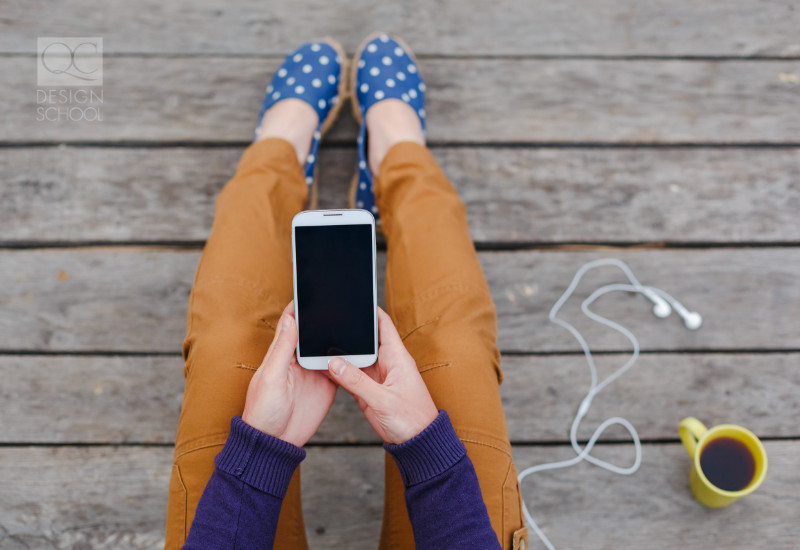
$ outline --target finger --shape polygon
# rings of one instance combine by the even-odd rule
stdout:
[[[379,338],[381,345],[403,345],[398,332],[391,318],[383,309],[379,307],[378,312]]]
[[[382,390],[381,386],[360,370],[342,358],[337,357],[330,360],[328,364],[328,370],[335,382],[357,398],[361,398],[368,404],[375,403],[379,399]]]
[[[274,340],[264,360],[264,363],[274,364],[283,370],[289,366],[292,362],[297,344],[298,337],[294,317],[285,310],[279,320]]]
[[[283,310],[279,318],[274,337],[272,342],[262,363],[267,361],[267,360],[271,355],[272,351],[276,344],[279,338],[281,331],[281,327],[283,319],[283,316],[288,315],[295,321],[295,326],[296,328],[296,323],[294,307],[294,302],[292,299],[287,306]],[[295,355],[291,358],[296,362]]]
[[[284,309],[281,314],[275,327],[275,332],[272,341],[262,362],[262,365],[269,358],[281,332],[281,327],[283,316],[289,314],[294,318],[293,299]]]

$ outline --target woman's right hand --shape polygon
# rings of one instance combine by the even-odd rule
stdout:
[[[399,444],[412,438],[424,430],[438,415],[438,411],[417,368],[416,363],[406,349],[390,317],[379,307],[378,318],[380,343],[377,363],[371,367],[360,369],[340,358],[330,359],[328,367],[331,378],[355,397],[362,411],[371,425],[385,442]]]

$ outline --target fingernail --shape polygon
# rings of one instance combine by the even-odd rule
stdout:
[[[345,368],[346,365],[344,360],[340,358],[336,357],[329,360],[328,365],[337,376],[341,374]]]
[[[292,324],[292,319],[290,315],[286,314],[284,314],[282,320],[282,328],[287,329],[291,328]]]

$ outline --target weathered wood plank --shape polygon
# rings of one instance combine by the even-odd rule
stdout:
[[[761,437],[798,437],[800,430],[793,424],[800,413],[800,377],[797,354],[662,354],[642,355],[632,369],[605,389],[594,399],[589,413],[584,419],[578,432],[578,438],[588,440],[598,425],[608,418],[620,415],[632,422],[642,438],[653,440],[678,439],[677,424],[683,417],[691,415],[713,424],[730,422],[748,426]],[[568,440],[570,427],[579,405],[589,388],[590,374],[583,356],[556,356],[528,357],[503,357],[504,382],[501,389],[511,439],[515,442]],[[630,355],[595,356],[601,380],[625,363]],[[629,441],[628,433],[621,429],[610,429],[602,439]]]
[[[328,35],[338,38],[351,52],[371,29],[387,29],[402,35],[420,54],[479,55],[743,55],[791,56],[800,53],[796,30],[799,14],[790,0],[773,0],[761,2],[708,0],[701,3],[682,0],[667,3],[651,0],[620,2],[601,0],[588,3],[579,0],[510,2],[489,5],[473,1],[378,3],[362,0],[332,3],[321,1],[279,1],[265,5],[254,0],[225,3],[183,0],[166,3],[149,0],[106,8],[85,0],[55,5],[39,0],[32,2],[9,2],[0,25],[0,52],[33,52],[36,44],[32,37],[54,35],[49,20],[59,20],[59,32],[67,36],[104,36],[106,52],[159,54],[172,53],[284,54],[304,39]]]
[[[182,360],[178,357],[90,357],[0,356],[0,395],[5,421],[0,428],[0,443],[174,443],[183,387]],[[745,425],[762,437],[800,437],[796,419],[800,414],[800,373],[797,368],[799,354],[744,354],[658,354],[642,356],[636,367],[595,399],[590,413],[584,421],[578,436],[585,439],[604,418],[621,415],[633,422],[643,439],[676,439],[676,424],[683,415],[691,414],[710,422],[728,421]],[[515,442],[566,441],[571,419],[588,386],[589,375],[581,356],[510,356],[503,359],[504,382],[501,388],[510,437]],[[379,442],[350,395],[340,390],[329,414],[312,441],[316,443]],[[603,376],[628,359],[626,354],[597,357]],[[611,430],[604,440],[625,439],[625,433]]]
[[[800,528],[796,519],[800,510],[800,493],[797,488],[800,477],[800,460],[796,453],[799,442],[766,442],[769,468],[764,484],[752,495],[723,510],[706,509],[694,500],[688,488],[689,458],[681,445],[644,445],[642,468],[631,477],[616,475],[586,464],[564,470],[536,474],[524,481],[523,495],[535,520],[558,548],[602,549],[627,548],[667,549],[701,547],[728,548],[795,548]],[[523,447],[513,450],[518,469],[541,463],[575,456],[571,449]],[[630,465],[633,460],[633,445],[610,445],[597,449],[596,456],[620,465]]]
[[[609,255],[627,261],[643,282],[663,288],[706,317],[700,331],[687,331],[675,316],[663,322],[653,317],[649,301],[637,296],[606,297],[596,304],[596,311],[634,327],[644,350],[733,350],[756,349],[791,350],[800,348],[797,312],[800,306],[796,276],[800,270],[800,250],[793,248],[758,249],[601,250],[482,252],[478,254],[498,308],[500,349],[504,351],[553,352],[579,350],[569,333],[547,321],[547,313],[580,264]],[[185,333],[185,313],[190,289],[200,253],[196,250],[134,247],[103,248],[0,250],[0,350],[178,352]],[[593,323],[582,322],[577,313],[581,299],[603,284],[623,281],[622,274],[609,268],[590,275],[562,313],[583,330],[590,343],[598,350],[628,350],[627,340]],[[379,270],[382,282],[384,255],[379,254]]]
[[[800,131],[800,89],[795,77],[785,78],[785,74],[800,75],[800,61],[596,60],[572,59],[424,59],[420,65],[428,84],[429,137],[431,142],[684,143],[767,143],[796,142]],[[5,125],[2,141],[178,141],[249,142],[266,84],[280,60],[247,58],[127,57],[111,58],[104,67],[102,122],[37,122],[40,97],[32,83],[33,59],[26,57],[0,57],[0,69],[8,81],[4,101],[0,103],[0,116]],[[331,132],[334,139],[352,141],[356,130],[352,118],[346,115]]]
[[[0,278],[7,287],[2,291],[0,321],[3,347],[14,349],[47,349],[60,350],[79,349],[90,341],[90,347],[109,345],[108,349],[150,351],[156,350],[178,352],[185,333],[180,311],[185,310],[200,252],[181,250],[155,250],[116,248],[99,248],[90,250],[7,251],[0,263]],[[140,336],[164,334],[169,344],[139,341],[133,334],[138,332]],[[116,336],[103,335],[103,326],[111,328]],[[127,345],[119,346],[122,341],[128,341]],[[158,271],[162,276],[152,277]],[[29,338],[35,334],[35,343]]]
[[[64,447],[60,448],[12,448],[0,448],[0,547],[10,550],[33,548],[50,549],[150,549],[163,548],[164,527],[168,481],[171,469],[172,448],[137,448],[133,447],[87,448]]]
[[[0,356],[0,400],[3,404],[3,423],[0,429],[0,443],[174,443],[184,388],[183,363],[180,357],[156,356],[79,357],[73,356]]]
[[[467,205],[473,238],[479,243],[622,242],[664,241],[673,242],[791,242],[800,240],[797,209],[800,204],[800,149],[701,148],[565,149],[489,148],[443,148],[432,150]],[[242,148],[153,148],[37,147],[0,149],[0,240],[6,243],[105,241],[200,241],[206,239],[213,220],[214,198],[233,173]],[[346,207],[347,192],[356,160],[353,148],[325,148],[320,155],[320,208]]]
[[[645,445],[642,469],[632,477],[615,476],[584,465],[566,471],[545,473],[526,481],[523,490],[534,515],[558,546],[573,548],[647,548],[704,547],[793,549],[800,531],[796,519],[800,504],[797,487],[800,482],[800,441],[766,442],[770,462],[765,484],[751,496],[725,510],[705,510],[693,500],[686,486],[689,460],[680,444]],[[173,451],[168,448],[47,448],[12,448],[0,448],[0,545],[10,550],[27,548],[154,549],[162,546],[168,477]],[[380,447],[333,448],[310,448],[302,467],[304,512],[310,544],[315,548],[374,548],[381,527],[383,451]],[[571,451],[565,447],[518,447],[513,451],[519,467],[568,456]],[[597,450],[598,455],[621,464],[630,461],[630,445],[607,445]],[[677,529],[679,525],[692,525],[693,529]]]

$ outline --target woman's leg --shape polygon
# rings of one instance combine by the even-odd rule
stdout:
[[[501,380],[500,355],[496,345],[496,311],[469,233],[464,205],[428,150],[418,143],[400,142],[391,147],[381,162],[375,186],[376,199],[387,244],[386,306],[407,348],[414,358],[437,407],[447,411],[474,465],[493,527],[504,549],[518,548],[519,539],[527,537],[522,517],[520,495],[499,390]],[[413,537],[403,497],[404,487],[395,463],[387,456],[385,505],[381,549],[413,548]]]
[[[296,148],[288,141],[275,137],[254,143],[246,150],[234,175],[217,198],[214,225],[199,264],[189,303],[186,338],[183,346],[186,386],[179,424],[169,494],[166,540],[166,548],[172,550],[182,546],[191,524],[199,498],[214,469],[214,459],[226,440],[231,418],[242,413],[249,381],[261,362],[274,335],[275,324],[292,296],[291,242],[290,234],[291,218],[306,205],[308,191]],[[300,500],[300,472],[299,468],[293,478],[282,507],[274,547],[278,549],[301,549],[307,547]]]

